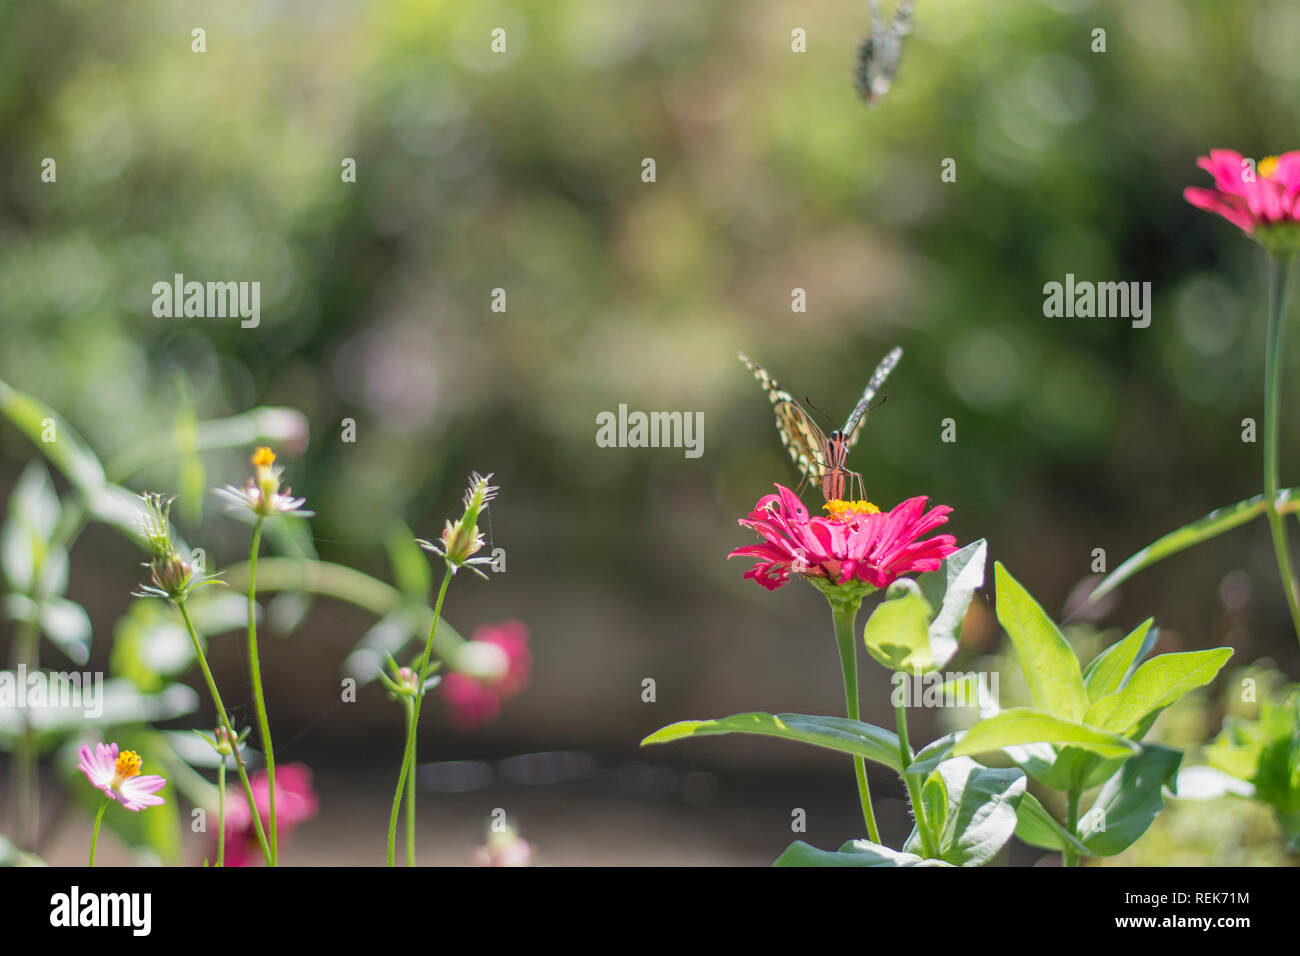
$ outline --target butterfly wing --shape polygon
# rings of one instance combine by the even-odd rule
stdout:
[[[789,393],[779,387],[778,383],[761,367],[740,352],[739,357],[753,373],[772,403],[778,431],[783,444],[803,476],[814,480],[820,478],[826,470],[829,456],[827,439],[819,427]]]
[[[873,373],[860,400],[842,430],[847,442],[847,449],[853,449],[861,430],[860,426],[865,420],[871,402],[889,375],[901,359],[902,351],[901,347],[895,347],[880,362]]]

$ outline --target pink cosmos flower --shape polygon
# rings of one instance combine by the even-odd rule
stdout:
[[[319,802],[312,786],[312,773],[308,767],[299,763],[276,766],[276,806],[277,828],[281,843],[285,841],[294,827],[316,815]],[[225,828],[226,832],[225,865],[231,867],[247,866],[264,859],[244,794],[236,788],[228,791],[226,799]],[[268,776],[264,770],[253,775],[249,783],[265,830],[269,828],[270,817]]]
[[[164,804],[166,799],[156,794],[166,783],[163,777],[156,775],[140,775],[142,760],[135,751],[119,751],[118,744],[97,743],[93,752],[85,744],[79,749],[80,759],[78,769],[85,773],[90,782],[112,799],[120,801],[127,810],[140,811],[146,807]]]
[[[1196,163],[1214,177],[1215,188],[1188,188],[1183,191],[1185,199],[1195,207],[1219,214],[1255,238],[1260,238],[1256,230],[1300,221],[1300,150],[1262,159],[1254,170],[1242,155],[1233,150],[1213,149],[1208,157],[1200,157]]]
[[[956,539],[950,534],[921,537],[947,521],[950,507],[938,505],[925,513],[926,496],[908,499],[886,514],[867,501],[834,501],[826,503],[827,517],[811,516],[801,500],[789,489],[777,483],[778,493],[763,496],[748,517],[738,522],[754,530],[764,542],[735,549],[727,557],[749,556],[760,560],[744,575],[772,591],[786,583],[792,572],[842,585],[856,580],[883,589],[904,574],[937,570],[943,559],[956,550]]]
[[[508,620],[497,624],[485,625],[476,630],[461,652],[462,662],[470,664],[469,672],[462,670],[446,674],[439,687],[449,706],[452,721],[464,730],[497,718],[502,702],[520,692],[528,683],[532,659],[528,646],[529,634],[526,625],[517,620]]]

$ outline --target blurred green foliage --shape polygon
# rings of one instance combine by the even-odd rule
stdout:
[[[1216,145],[1259,156],[1287,149],[1300,101],[1299,8],[1286,1],[921,0],[898,80],[879,110],[866,110],[851,90],[854,51],[867,26],[866,4],[568,0],[255,6],[0,2],[0,378],[58,408],[97,449],[136,449],[187,435],[187,424],[277,405],[305,411],[313,439],[287,477],[315,510],[320,557],[386,574],[383,540],[395,517],[433,536],[471,469],[496,472],[493,537],[510,551],[510,573],[451,615],[519,614],[538,633],[538,673],[564,673],[522,702],[517,731],[630,740],[636,680],[653,671],[683,709],[739,710],[748,671],[795,697],[825,699],[832,675],[789,673],[800,598],[761,596],[722,555],[746,538],[732,523],[774,481],[796,480],[773,433],[767,403],[734,355],[742,347],[793,391],[833,410],[848,407],[877,359],[895,343],[907,352],[852,461],[882,505],[922,492],[957,508],[949,527],[963,543],[982,536],[1053,612],[1103,547],[1111,566],[1169,528],[1259,491],[1259,446],[1240,441],[1241,419],[1262,414],[1263,266],[1260,254],[1228,225],[1185,204],[1182,187],[1207,182],[1194,159]],[[1261,525],[1152,568],[1128,586],[1116,620],[1153,614],[1179,647],[1231,644],[1247,658],[1267,652],[1295,677],[1298,664]],[[705,411],[705,457],[691,462],[674,451],[596,449],[594,415],[618,406]],[[132,487],[187,488],[187,535],[232,561],[244,531],[232,522],[198,522],[196,488],[239,479],[245,452],[234,449],[144,467]],[[1041,286],[1064,278],[1153,282],[1154,322],[1140,331],[1119,320],[1044,318]],[[193,280],[260,280],[262,321],[153,318],[151,287],[178,272]],[[69,590],[95,618],[122,613],[136,555],[115,541],[91,583],[74,573]],[[6,494],[33,453],[25,436],[0,427],[0,482]],[[1285,449],[1300,449],[1300,415],[1283,421]],[[507,29],[508,53],[489,53],[491,28]],[[1282,481],[1300,483],[1297,454],[1286,453]],[[791,53],[792,28],[808,31],[808,53]],[[207,53],[191,53],[190,30],[207,29]],[[808,290],[808,313],[790,312],[794,287]],[[642,158],[657,159],[657,183],[640,181]],[[40,182],[43,158],[57,159],[57,183]],[[942,419],[957,420],[958,442],[940,442]],[[489,310],[492,289],[508,291],[507,312]],[[340,163],[356,159],[357,183],[341,182]],[[943,159],[956,159],[957,182],[940,182]],[[346,418],[357,420],[357,443],[339,440]],[[318,637],[359,625],[323,620]],[[1094,29],[1106,30],[1107,52],[1091,52]],[[818,711],[798,698],[773,707]]]

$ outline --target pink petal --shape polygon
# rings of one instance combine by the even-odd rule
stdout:
[[[1213,176],[1219,189],[1230,194],[1241,194],[1243,186],[1244,157],[1236,151],[1224,149],[1212,149],[1208,157],[1200,157],[1196,164]]]
[[[1221,215],[1249,234],[1254,229],[1255,221],[1248,209],[1244,200],[1237,196],[1230,196],[1218,191],[1193,187],[1189,187],[1184,190],[1184,198],[1191,204],[1201,209]]]

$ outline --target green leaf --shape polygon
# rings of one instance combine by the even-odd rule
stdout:
[[[352,677],[362,684],[375,680],[383,671],[388,655],[396,655],[417,635],[421,620],[419,607],[412,605],[401,605],[384,616],[367,630],[362,639],[343,663],[342,672]]]
[[[1074,721],[1081,719],[1088,708],[1088,700],[1077,658],[1057,627],[1039,605],[1007,571],[999,561],[995,566],[997,616],[1013,643],[1034,704],[1039,710]]]
[[[1087,723],[1117,733],[1128,735],[1140,729],[1147,718],[1154,716],[1191,690],[1209,683],[1232,655],[1232,648],[1217,648],[1209,650],[1163,654],[1142,665],[1123,688],[1100,699],[1090,708],[1085,719]]]
[[[39,856],[21,850],[6,837],[0,833],[0,867],[44,866],[48,866]]]
[[[1250,780],[1257,771],[1262,753],[1268,742],[1264,737],[1260,722],[1229,715],[1224,718],[1222,728],[1212,744],[1205,748],[1204,754],[1210,766],[1242,780]]]
[[[916,583],[908,579],[901,579],[891,586],[887,598],[877,606],[866,623],[863,638],[870,655],[888,669],[918,675],[930,668],[932,660],[929,638],[929,624],[931,609]]]
[[[921,788],[921,802],[927,824],[931,833],[943,835],[947,822],[950,798],[944,775],[939,772],[932,772],[925,780]]]
[[[105,484],[104,470],[99,460],[66,421],[51,408],[38,400],[14,389],[0,379],[0,413],[22,432],[73,485],[84,492],[91,492]]]
[[[944,667],[956,652],[960,638],[960,630],[967,610],[976,590],[984,585],[987,550],[986,540],[980,539],[948,556],[938,570],[920,575],[915,580],[932,610],[933,616],[929,626],[930,646],[935,669]]]
[[[1138,746],[1119,735],[1074,721],[1064,719],[1033,708],[1012,708],[985,719],[973,726],[951,752],[952,757],[971,755],[1012,746],[1044,743],[1073,745],[1106,757],[1126,756],[1137,752]]]
[[[1090,702],[1094,703],[1102,697],[1120,690],[1136,665],[1154,645],[1159,631],[1152,628],[1153,619],[1148,619],[1137,627],[1133,632],[1098,655],[1088,666],[1084,674],[1084,681]]]
[[[55,598],[39,603],[21,594],[8,594],[0,602],[0,609],[7,618],[34,624],[57,648],[78,665],[83,664],[88,660],[91,637],[91,621],[81,606],[62,598]]]
[[[384,542],[393,571],[395,586],[407,599],[421,603],[427,602],[432,588],[432,575],[430,563],[424,551],[415,541],[415,535],[404,522],[397,520],[390,525]]]
[[[35,732],[38,751],[44,752],[70,735],[92,728],[96,734],[105,735],[115,726],[165,721],[194,712],[199,703],[198,694],[188,686],[180,684],[167,685],[157,694],[144,694],[128,680],[108,679],[97,685],[93,696],[85,692],[89,684],[83,683],[83,695],[78,706],[0,707],[0,749],[9,749],[29,725]],[[16,684],[16,676],[11,672],[0,672],[0,679]]]
[[[1238,527],[1267,512],[1268,504],[1265,494],[1256,496],[1220,509],[1163,536],[1130,557],[1105,578],[1091,594],[1089,600],[1094,601],[1108,593],[1139,571],[1165,558]],[[1300,490],[1290,489],[1279,493],[1279,499],[1295,494]]]
[[[930,776],[922,793],[922,800],[927,809],[941,793],[947,797],[947,809],[931,827],[939,833],[936,851],[941,859],[956,866],[980,866],[988,863],[1013,836],[1017,827],[1017,808],[1025,792],[1027,777],[1018,769],[994,769],[983,767],[966,756],[944,761]],[[920,847],[919,833],[914,832],[902,849],[913,852]]]
[[[41,603],[39,615],[39,627],[47,638],[77,665],[83,665],[88,661],[92,635],[92,624],[87,612],[77,603],[61,598],[52,598]]]
[[[1229,796],[1249,798],[1256,796],[1256,788],[1252,783],[1228,773],[1210,766],[1193,766],[1179,770],[1174,789],[1180,799],[1209,800]]]
[[[783,867],[885,867],[946,866],[950,864],[937,860],[926,860],[915,854],[896,851],[884,846],[865,840],[856,840],[846,844],[837,851],[821,850],[802,841],[793,842],[772,865]]]
[[[711,720],[687,720],[667,725],[644,739],[641,746],[663,743],[691,737],[737,733],[754,734],[802,742],[837,751],[863,757],[902,772],[898,736],[892,732],[875,726],[846,718],[752,712]]]
[[[144,692],[156,692],[171,678],[176,677],[189,668],[194,660],[193,644],[179,614],[170,603],[154,598],[142,598],[134,601],[115,624],[110,661],[112,674],[128,679]],[[228,589],[210,588],[202,599],[190,601],[191,615],[200,639],[245,628],[247,623],[247,598]]]
[[[241,448],[268,443],[293,455],[306,447],[309,431],[307,419],[301,412],[291,408],[261,406],[235,416],[197,422],[193,448],[198,453],[220,449]],[[152,441],[146,440],[135,443],[121,455],[113,459],[108,470],[115,480],[123,480],[150,466],[169,460],[177,454],[177,448],[172,436],[165,435]]]
[[[28,596],[61,594],[66,589],[68,565],[66,550],[50,547],[63,510],[46,466],[33,460],[23,470],[8,502],[8,517],[0,534],[0,566],[11,590]]]
[[[1063,851],[1068,845],[1082,855],[1088,855],[1088,850],[1079,840],[1070,834],[1063,825],[1058,822],[1032,793],[1026,792],[1017,809],[1018,824],[1015,835],[1024,842],[1043,849]]]
[[[953,748],[965,732],[953,732],[935,740],[918,752],[905,771],[906,776],[915,778],[918,783],[923,783],[936,768],[945,760],[949,759]]]
[[[1091,856],[1110,856],[1120,853],[1138,839],[1148,828],[1163,805],[1162,788],[1175,779],[1183,755],[1181,751],[1149,743],[1102,786],[1093,807],[1080,819],[1079,836]]]

